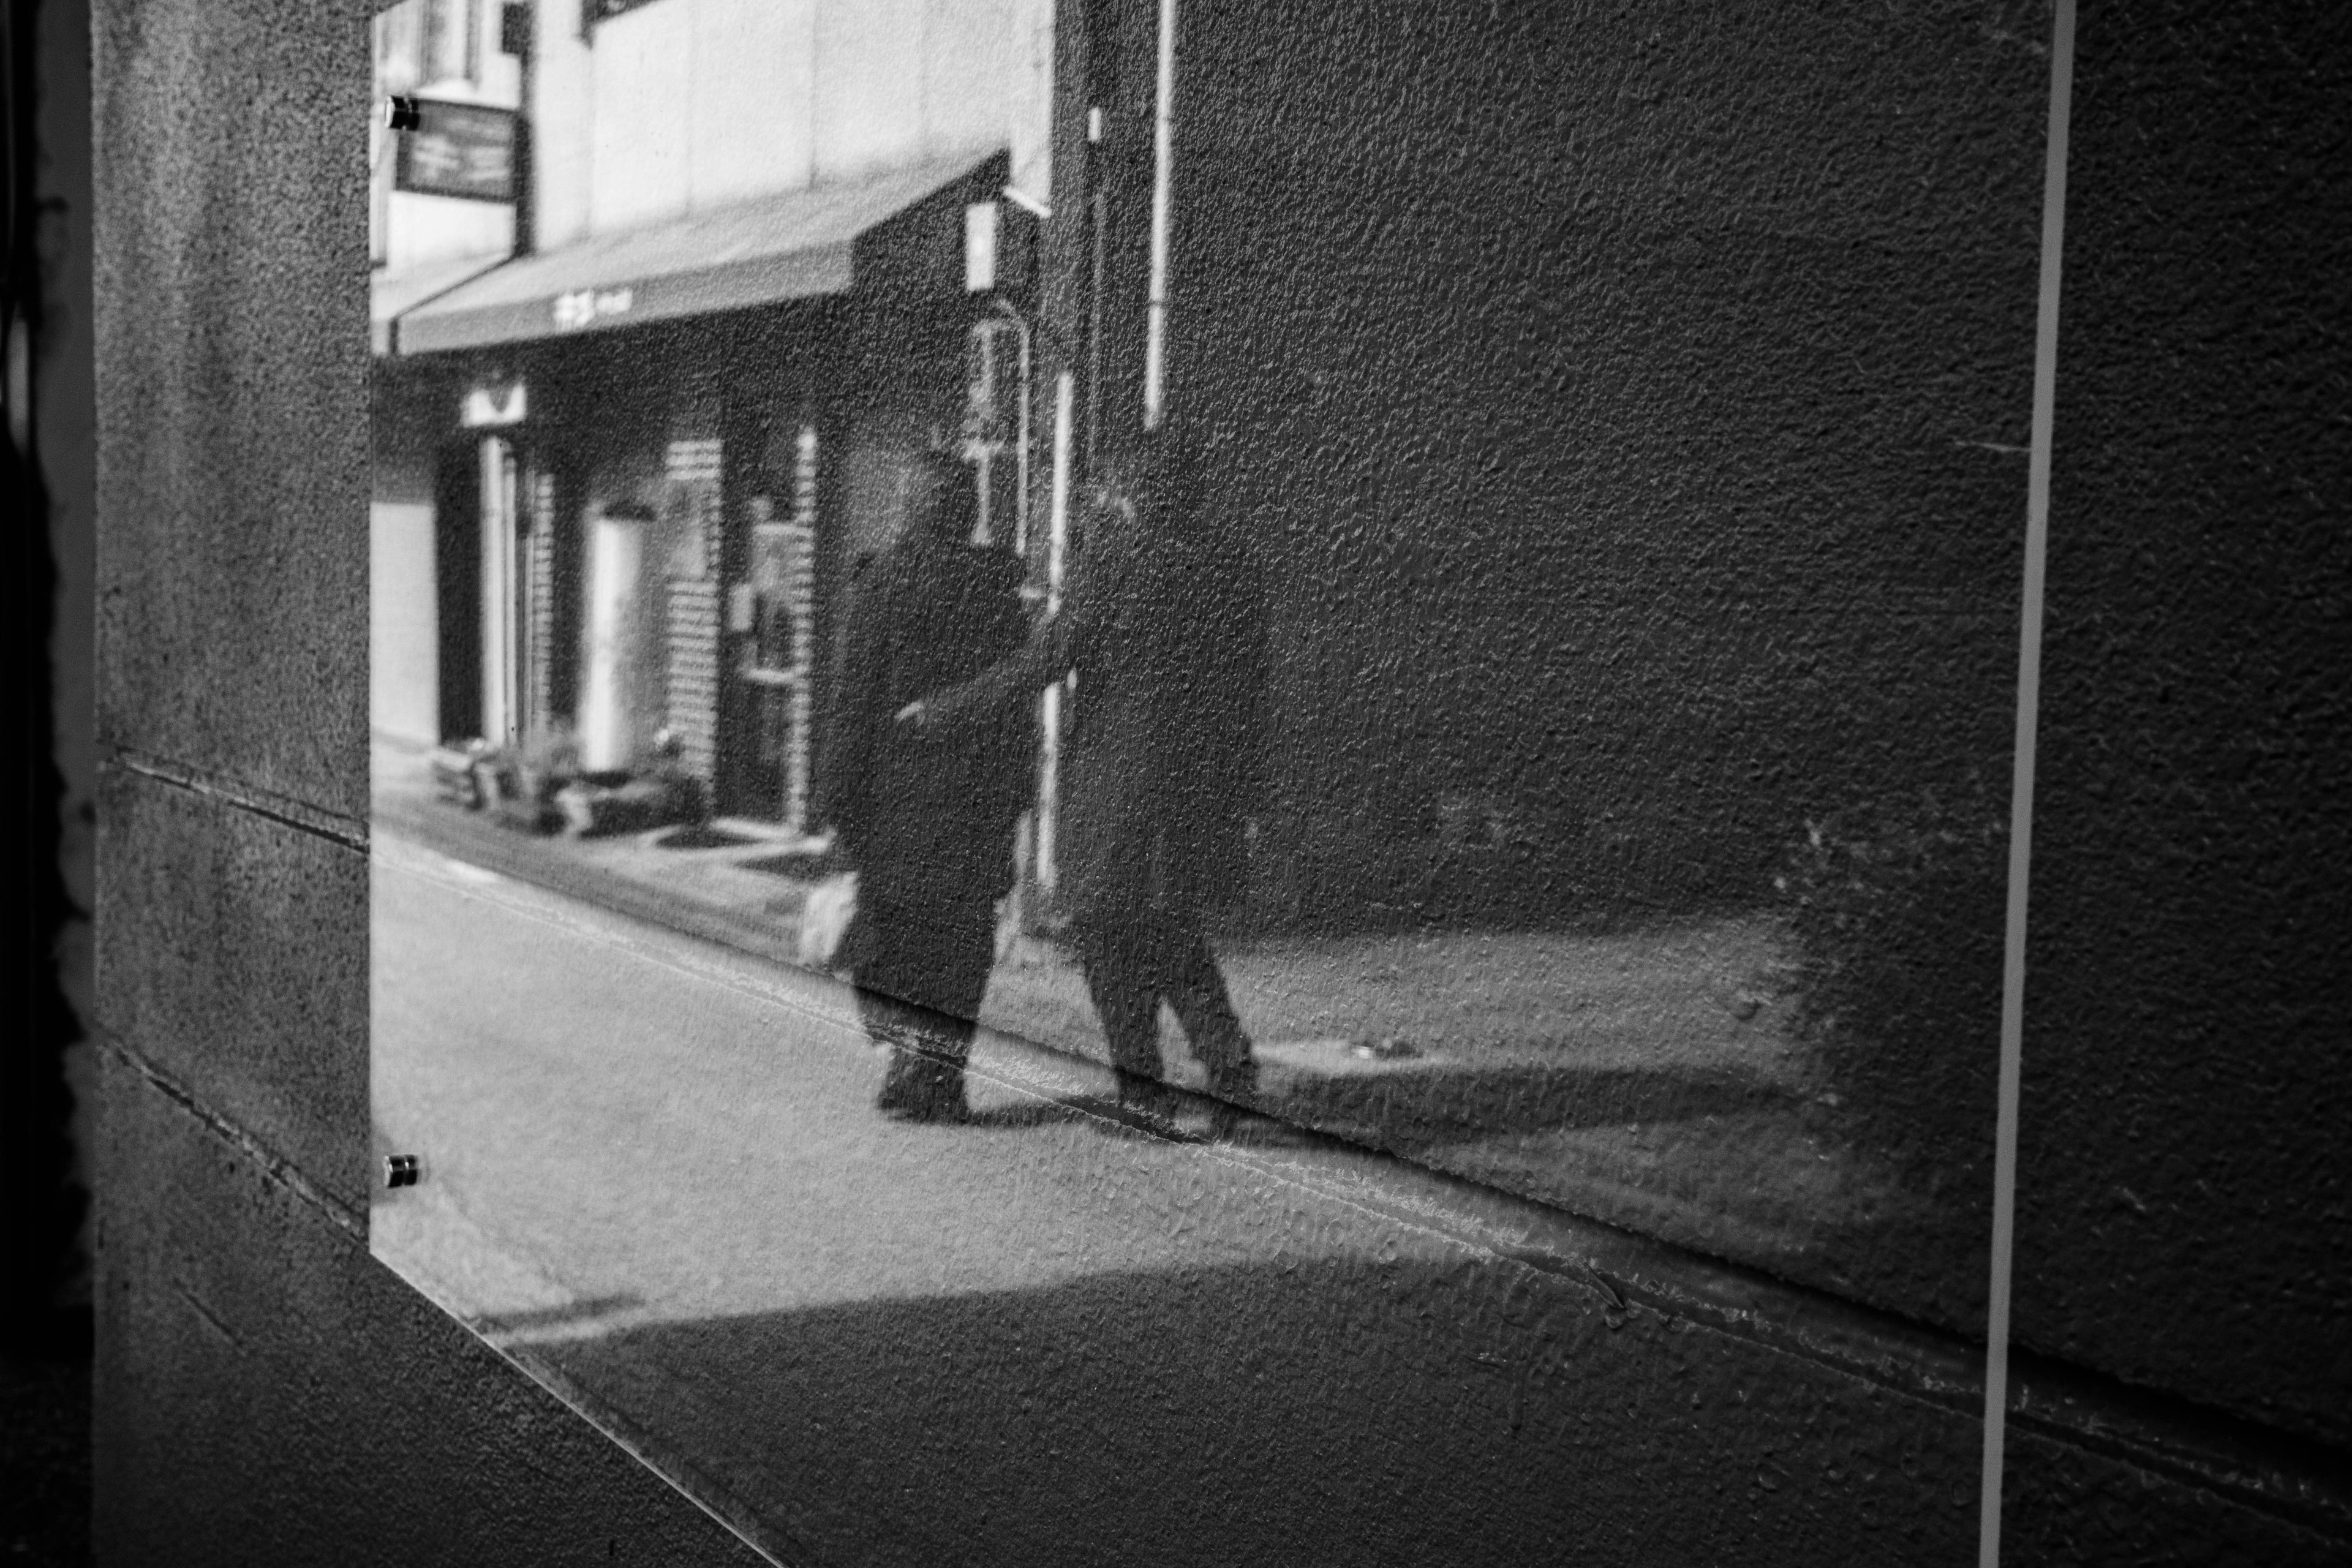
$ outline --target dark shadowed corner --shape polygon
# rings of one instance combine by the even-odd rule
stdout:
[[[6,682],[12,816],[6,842],[12,1026],[0,1047],[0,1552],[11,1563],[76,1565],[88,1561],[91,1350],[87,1175],[76,1136],[88,1108],[81,1003],[88,994],[89,795],[90,653],[87,610],[92,494],[89,312],[88,7],[75,0],[11,3],[6,15],[6,505],[16,547],[4,588],[15,678]]]

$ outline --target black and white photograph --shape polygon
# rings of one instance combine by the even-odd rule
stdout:
[[[1961,1332],[1982,1333],[2048,63],[2039,4],[1739,10],[1501,5],[1347,8],[1131,0],[404,1],[375,16],[371,132],[373,1113],[380,1151],[420,1150],[431,1179],[378,1193],[372,1245],[430,1294],[773,1526],[761,1441],[793,1384],[759,1349],[830,1302],[1067,1285],[1249,1254],[1260,1206],[1343,1190],[1375,1154]],[[1071,1223],[1111,1141],[1229,1150],[1194,1218],[1147,1245]],[[973,1210],[1015,1203],[1053,1242],[1033,1256],[971,1257]]]
[[[0,1559],[30,1564],[1621,1565],[2332,1566],[2352,1560],[2351,884],[2352,363],[2345,339],[2352,12],[2321,0],[9,0],[0,71],[8,181],[0,341],[18,699],[25,997],[0,1066]]]

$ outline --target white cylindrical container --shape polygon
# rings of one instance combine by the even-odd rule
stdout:
[[[578,732],[583,769],[593,772],[623,769],[629,764],[636,750],[643,716],[636,710],[640,663],[646,653],[642,604],[642,582],[646,525],[642,518],[600,514],[591,520],[588,555],[583,680],[580,699]]]

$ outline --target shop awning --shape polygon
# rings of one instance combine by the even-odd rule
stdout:
[[[373,353],[380,356],[391,353],[393,323],[400,315],[503,263],[508,258],[501,255],[469,257],[421,264],[394,273],[383,272],[371,275],[371,335]]]
[[[862,236],[977,170],[993,153],[902,169],[867,180],[824,185],[687,217],[660,226],[596,237],[560,249],[513,260],[404,314],[398,322],[397,343],[402,354],[479,347],[691,316],[844,292],[854,283],[856,244]]]

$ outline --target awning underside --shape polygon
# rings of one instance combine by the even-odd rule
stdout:
[[[378,356],[390,353],[393,322],[402,314],[501,264],[506,258],[495,255],[460,258],[419,264],[396,272],[374,273],[371,279],[371,333],[373,351]]]
[[[414,353],[488,346],[585,330],[620,327],[843,292],[851,287],[854,247],[862,235],[978,168],[989,154],[931,163],[862,181],[824,185],[682,218],[660,226],[596,237],[553,252],[514,259],[400,316],[395,339],[400,353]]]

